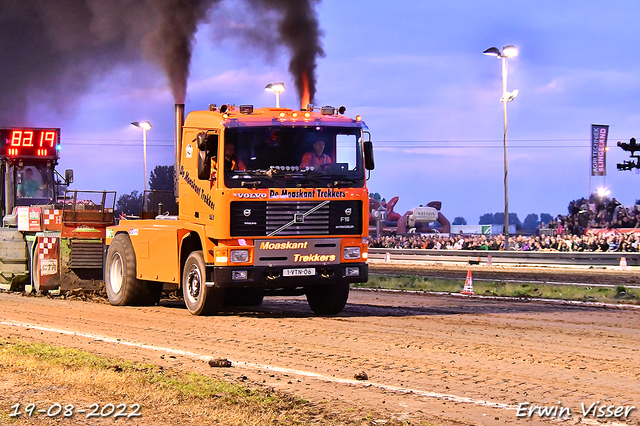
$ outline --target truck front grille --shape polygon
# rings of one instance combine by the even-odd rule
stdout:
[[[230,229],[232,237],[244,237],[312,235],[358,235],[362,233],[362,204],[361,200],[337,201],[329,200],[325,201],[237,201],[231,202],[231,222]]]

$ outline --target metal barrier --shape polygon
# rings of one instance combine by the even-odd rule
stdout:
[[[384,259],[389,252],[391,260],[406,260],[422,262],[477,263],[479,258],[481,263],[485,264],[490,256],[493,264],[523,265],[565,265],[589,267],[619,266],[621,258],[625,258],[627,266],[640,266],[640,253],[618,252],[569,252],[535,251],[526,252],[518,251],[455,250],[454,250],[369,248],[369,259]]]

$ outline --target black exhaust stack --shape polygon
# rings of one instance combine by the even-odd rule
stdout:
[[[174,195],[177,203],[179,203],[179,174],[181,158],[180,158],[182,150],[182,132],[185,118],[184,115],[185,104],[175,104],[175,155],[174,178]]]

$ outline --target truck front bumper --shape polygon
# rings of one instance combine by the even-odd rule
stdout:
[[[346,282],[353,283],[366,282],[368,278],[368,265],[364,262],[359,263],[347,263],[328,265],[316,265],[311,267],[315,269],[315,275],[295,276],[285,276],[283,270],[292,268],[286,267],[243,266],[207,267],[207,284],[213,283],[214,286],[227,288],[242,287],[273,289],[302,287],[312,285],[332,284],[338,282]]]

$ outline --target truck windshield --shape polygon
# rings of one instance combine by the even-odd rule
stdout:
[[[37,164],[33,165],[15,166],[15,183],[16,205],[24,205],[49,204],[53,202],[53,189],[54,185],[53,178],[53,170],[45,165]]]
[[[361,128],[318,126],[282,127],[266,127],[226,128],[224,137],[225,143],[224,150],[225,156],[224,173],[225,185],[230,188],[303,187],[315,186],[320,187],[362,187],[364,183],[364,171],[362,155],[362,133]]]

